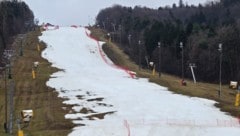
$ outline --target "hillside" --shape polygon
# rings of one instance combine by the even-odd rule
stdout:
[[[68,136],[91,135],[112,136],[133,135],[144,136],[148,135],[155,136],[159,136],[159,134],[164,134],[170,136],[176,136],[174,135],[184,136],[188,134],[197,135],[202,135],[217,136],[221,134],[227,134],[232,136],[239,135],[239,120],[221,111],[214,106],[215,101],[194,97],[190,97],[173,93],[165,87],[149,82],[147,78],[134,78],[128,73],[132,72],[125,67],[114,64],[102,50],[102,43],[91,37],[87,29],[80,27],[59,27],[58,29],[50,30],[44,32],[40,39],[48,44],[43,53],[43,57],[49,60],[56,67],[63,70],[53,74],[47,83],[48,86],[56,89],[60,97],[64,98],[63,103],[73,107],[69,108],[71,112],[66,113],[65,117],[72,120],[76,126]],[[109,48],[116,48],[113,44],[109,44]],[[121,63],[130,61],[125,59],[126,55]],[[145,75],[149,75],[148,71],[144,70]],[[188,90],[186,85],[182,90]],[[137,66],[130,63],[129,66]],[[115,59],[121,58],[118,55]],[[119,50],[117,54],[122,53]],[[99,36],[106,36],[104,34]]]
[[[240,2],[237,0],[222,0],[219,2],[210,2],[203,5],[196,6],[192,5],[178,4],[181,6],[172,5],[172,7],[160,7],[157,9],[153,9],[145,7],[126,7],[118,5],[106,8],[100,11],[97,17],[96,26],[97,26],[105,30],[110,34],[112,41],[116,42],[130,57],[131,59],[142,67],[149,67],[146,60],[155,62],[158,71],[159,71],[185,78],[192,78],[189,65],[193,63],[197,66],[195,70],[196,79],[204,82],[217,83],[219,82],[219,77],[220,65],[221,63],[221,78],[223,83],[227,84],[231,81],[239,81],[240,77],[239,66],[240,68],[240,54],[240,44],[239,40],[240,34]],[[222,44],[222,49],[219,53],[219,45]],[[221,53],[223,58],[220,60]],[[159,43],[159,42],[161,47],[159,50]],[[162,61],[158,61],[160,57]]]
[[[103,45],[103,48],[105,52],[106,52],[108,56],[113,62],[129,69],[136,72],[138,76],[143,77],[149,78],[149,81],[152,82],[159,84],[166,87],[171,91],[178,94],[183,94],[192,97],[198,97],[205,98],[217,101],[219,103],[215,105],[221,109],[221,111],[227,112],[233,116],[238,117],[240,116],[240,112],[239,107],[235,107],[235,101],[236,91],[231,89],[230,90],[228,85],[224,85],[222,90],[222,98],[219,98],[218,95],[219,85],[217,84],[213,84],[201,82],[197,81],[196,85],[192,80],[187,80],[187,86],[182,86],[181,83],[181,78],[164,73],[162,73],[160,79],[157,72],[153,77],[151,70],[147,69],[140,69],[139,71],[139,66],[130,59],[128,55],[124,53],[124,51],[120,48],[119,48],[115,42],[107,42],[107,32],[101,29],[96,28],[92,27],[91,29],[93,37],[102,41],[104,41],[108,44]]]
[[[207,128],[211,126],[217,127],[232,125],[234,130],[236,125],[236,119],[218,111],[213,106],[214,102],[191,97],[187,97],[170,93],[166,88],[158,86],[154,84],[148,83],[146,79],[131,79],[126,72],[111,65],[106,65],[101,57],[98,44],[86,35],[84,28],[61,28],[58,30],[52,30],[44,32],[41,39],[48,43],[45,51],[45,44],[38,41],[39,32],[32,32],[24,36],[23,49],[23,56],[15,55],[17,59],[15,60],[12,74],[13,79],[16,84],[15,105],[16,109],[14,113],[14,117],[19,117],[21,109],[33,109],[34,115],[32,121],[28,127],[23,129],[25,134],[34,135],[44,135],[49,136],[69,134],[75,136],[86,133],[94,135],[99,134],[105,135],[116,134],[127,134],[126,129],[131,127],[131,132],[139,135],[151,133],[157,136],[159,131],[174,135],[176,131],[184,129],[187,133],[190,127],[196,127],[195,134],[200,133],[206,129],[197,129],[199,125]],[[179,79],[168,75],[163,74],[163,79],[167,79],[171,78],[171,80],[159,80],[158,76],[151,76],[150,71],[141,69],[138,74],[146,77],[150,77],[150,80],[156,80],[169,86],[170,91],[174,87],[178,88],[177,93],[193,94],[190,96],[197,96],[193,93],[196,86],[187,80],[188,86],[180,88]],[[118,49],[115,58],[123,60],[117,64],[130,68],[135,71],[139,67],[133,63]],[[49,62],[41,58],[41,53],[36,49],[39,43],[43,56],[48,59],[57,67],[65,70],[53,74],[50,79],[50,74],[58,70],[55,68],[51,68]],[[233,104],[233,91],[229,90],[224,86],[224,101]],[[34,61],[40,61],[35,80],[32,79],[31,70]],[[217,86],[198,83],[197,87],[213,90],[216,90]],[[178,126],[174,131],[162,128],[169,127],[173,123]],[[70,129],[74,126],[70,121],[64,119],[64,116],[72,120],[77,127],[70,133]],[[105,50],[107,48],[112,52],[110,47],[117,49],[115,45],[110,42],[109,46],[104,45]],[[107,35],[96,28],[93,33],[98,33],[100,37]],[[18,54],[20,50],[20,41],[16,40],[16,51]],[[229,132],[221,127],[220,132],[235,135],[233,132]],[[218,135],[219,132],[209,128],[210,134]],[[175,116],[171,115],[177,106],[179,111]],[[234,107],[223,105],[222,109],[227,108],[233,110]],[[158,129],[151,125],[157,121],[162,121],[157,123]],[[231,114],[237,116],[238,111],[230,111]],[[187,118],[185,112],[189,110],[192,111]],[[49,87],[46,87],[46,81],[48,86],[54,87],[58,93]],[[164,103],[169,103],[173,107],[166,107]],[[2,105],[1,116],[4,115],[4,107]],[[3,90],[0,99],[4,100]],[[164,98],[173,97],[171,101]],[[179,107],[180,102],[186,106]],[[0,135],[4,135],[4,131],[0,131]],[[211,94],[216,97],[215,91]],[[137,103],[134,97],[139,98]],[[208,92],[202,92],[207,96],[211,96],[206,94]],[[16,127],[14,127],[14,133],[16,133]],[[206,119],[208,122],[201,122]],[[110,59],[112,55],[108,53]],[[137,126],[142,126],[139,130]],[[142,119],[146,122],[141,123]],[[194,113],[203,113],[197,115]],[[58,99],[57,96],[63,97]],[[0,120],[4,120],[2,116]],[[212,113],[211,115],[205,113]],[[198,106],[193,105],[198,104]],[[189,122],[184,121],[189,120]]]

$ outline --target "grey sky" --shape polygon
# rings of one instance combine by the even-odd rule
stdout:
[[[118,4],[126,6],[131,6],[133,7],[137,5],[142,6],[144,6],[152,8],[157,8],[161,6],[163,7],[167,5],[171,5],[170,6],[174,3],[178,4],[178,0],[24,0],[34,12],[36,18],[37,18],[42,22],[49,22],[53,24],[62,25],[70,25],[74,24],[79,25],[86,25],[90,22],[91,23],[93,23],[96,16],[100,10],[104,8],[109,7],[115,4]],[[200,3],[204,3],[210,0],[183,0],[184,2],[185,3],[197,5]]]

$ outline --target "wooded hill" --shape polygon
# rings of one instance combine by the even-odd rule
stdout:
[[[0,54],[1,56],[4,50],[4,49],[9,48],[10,45],[13,41],[12,37],[18,34],[23,33],[33,28],[34,24],[34,17],[33,13],[26,4],[26,3],[22,1],[15,0],[7,1],[5,0],[0,2]]]
[[[220,57],[219,44],[222,44],[222,81],[227,84],[231,80],[240,81],[240,15],[240,0],[220,0],[220,2],[210,2],[196,6],[184,4],[182,0],[180,0],[178,4],[174,4],[170,7],[168,6],[155,9],[137,6],[133,8],[117,5],[101,10],[96,19],[96,25],[109,32],[112,41],[117,43],[136,63],[140,63],[142,67],[149,67],[146,60],[155,62],[157,70],[174,75],[182,76],[182,48],[180,48],[180,44],[182,41],[183,49],[183,55],[184,77],[191,78],[192,76],[189,67],[190,63],[196,63],[195,74],[198,80],[216,83],[219,81],[220,62]],[[158,42],[160,42],[161,50],[158,46]]]

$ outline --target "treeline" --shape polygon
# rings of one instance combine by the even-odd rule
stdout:
[[[0,2],[0,54],[2,54],[4,50],[4,49],[8,48],[8,47],[13,41],[12,37],[16,35],[17,34],[24,33],[29,30],[34,26],[34,17],[33,13],[26,4],[25,2],[16,0],[4,0]]]
[[[140,63],[142,67],[148,67],[148,62],[151,61],[155,62],[157,69],[163,72],[180,76],[184,73],[184,77],[190,78],[192,77],[189,64],[193,63],[197,66],[194,70],[197,80],[209,82],[218,82],[219,77],[220,65],[221,64],[222,81],[227,83],[231,80],[235,80],[240,81],[240,0],[222,0],[219,2],[208,2],[203,5],[199,4],[198,6],[184,4],[182,0],[180,0],[178,4],[173,4],[172,6],[160,7],[157,9],[152,9],[145,7],[141,7],[137,6],[133,8],[129,7],[125,7],[118,5],[101,10],[96,19],[96,25],[108,31],[111,35],[111,39],[118,43],[124,50],[136,63]],[[219,50],[220,43],[222,46],[222,51]],[[182,59],[184,68],[182,73]],[[222,54],[222,61],[220,62],[221,52]],[[179,47],[182,42],[183,48]]]

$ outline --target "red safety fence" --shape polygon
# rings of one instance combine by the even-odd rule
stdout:
[[[128,134],[128,136],[132,135],[131,134],[130,130],[130,126],[127,120],[124,120],[124,125],[127,130]]]
[[[230,120],[218,119],[207,120],[201,119],[172,119],[168,118],[170,119],[166,119],[148,120],[143,120],[145,119],[139,120],[128,120],[128,126],[130,131],[130,125],[129,125],[130,123],[132,127],[141,126],[170,126],[187,127],[235,127],[240,128],[240,124],[239,119],[228,119]]]
[[[85,28],[85,32],[88,37],[96,41],[98,46],[98,49],[102,59],[103,59],[104,62],[112,67],[123,70],[124,71],[132,78],[135,78],[136,74],[135,72],[131,71],[128,69],[124,67],[119,66],[108,61],[106,56],[102,49],[98,40],[90,35],[87,31],[86,29],[88,28]]]

